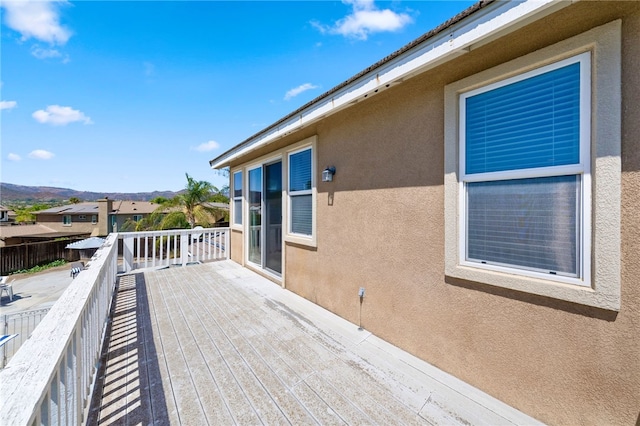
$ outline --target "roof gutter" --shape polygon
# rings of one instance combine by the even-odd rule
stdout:
[[[283,137],[312,124],[392,86],[455,58],[559,10],[578,0],[511,0],[507,1],[481,1],[445,23],[360,73],[303,106],[209,162],[213,170],[229,166],[232,162]]]

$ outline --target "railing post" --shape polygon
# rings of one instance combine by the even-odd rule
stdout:
[[[134,249],[134,239],[133,234],[129,235],[125,234],[123,238],[123,259],[125,270],[125,272],[129,272],[133,269],[134,255],[133,251]],[[117,245],[117,239],[116,242]]]

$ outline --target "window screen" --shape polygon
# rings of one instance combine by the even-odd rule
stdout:
[[[468,234],[467,255],[469,260],[516,266],[547,272],[576,276],[578,271],[578,261],[579,221],[576,214],[580,203],[579,193],[580,177],[570,176],[535,178],[485,182],[467,183],[467,224]]]

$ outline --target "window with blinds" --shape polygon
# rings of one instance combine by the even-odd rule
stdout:
[[[307,148],[303,150],[289,154],[289,179],[288,183],[289,201],[289,233],[311,236],[313,231],[312,190],[312,148]]]
[[[583,150],[589,150],[589,142],[581,139],[581,123],[590,121],[582,101],[588,82],[583,77],[583,66],[589,68],[590,56],[586,53],[528,73],[463,94],[460,99],[461,123],[460,143],[462,180],[464,187],[464,255],[467,262],[528,270],[548,274],[581,277],[582,233],[582,195],[585,190],[584,175],[589,173],[589,166],[581,161]]]
[[[465,158],[467,174],[492,172],[573,164],[579,164],[580,94],[580,63],[578,62],[549,72],[466,98],[466,111]]]
[[[233,224],[242,225],[242,171],[238,171],[233,174],[233,200],[234,214],[233,212],[234,220]]]

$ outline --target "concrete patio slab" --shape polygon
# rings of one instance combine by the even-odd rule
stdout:
[[[1,297],[0,308],[0,315],[11,314],[24,311],[47,308],[52,306],[71,283],[73,279],[70,274],[70,267],[66,265],[33,274],[21,274],[7,277],[7,283],[11,284],[13,288],[14,297],[12,301],[6,296]]]

